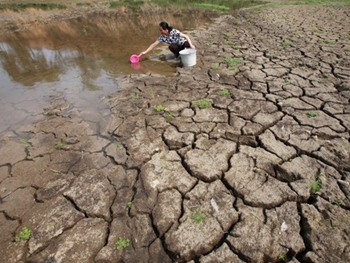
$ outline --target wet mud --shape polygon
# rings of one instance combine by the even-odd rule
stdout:
[[[119,77],[130,74],[156,74],[175,77],[177,64],[167,55],[168,50],[166,45],[161,45],[146,59],[142,59],[142,63],[136,64],[130,64],[129,59],[130,55],[144,50],[157,38],[159,31],[157,26],[160,20],[164,19],[177,25],[180,30],[188,30],[204,25],[217,15],[215,12],[190,9],[180,13],[178,8],[165,10],[148,7],[143,9],[141,13],[131,13],[124,10],[117,11],[112,9],[93,8],[84,15],[79,17],[73,12],[54,16],[57,20],[46,23],[45,16],[38,19],[36,14],[29,12],[20,14],[27,23],[20,24],[20,19],[10,21],[19,28],[13,32],[6,32],[0,36],[0,111],[4,113],[4,118],[0,119],[0,138],[4,132],[16,131],[20,127],[38,120],[41,116],[42,109],[49,106],[48,98],[58,93],[62,93],[69,103],[81,111],[99,113],[105,106],[100,99],[119,88]],[[4,12],[2,19],[13,19],[12,14]],[[30,16],[41,21],[39,25],[35,23],[30,23]],[[150,11],[155,14],[150,16]]]

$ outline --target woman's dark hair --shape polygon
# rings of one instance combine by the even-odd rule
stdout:
[[[163,21],[164,22],[162,22],[158,25],[163,29],[168,31],[169,32],[173,29],[168,23]]]

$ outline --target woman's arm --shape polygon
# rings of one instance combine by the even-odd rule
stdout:
[[[188,35],[184,34],[180,32],[180,37],[181,37],[185,38],[188,42],[191,48],[195,49],[195,47],[192,43]]]
[[[156,41],[149,46],[146,50],[141,52],[140,55],[142,54],[143,55],[149,52],[150,51],[160,43],[157,39]]]

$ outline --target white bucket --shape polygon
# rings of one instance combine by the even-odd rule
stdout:
[[[179,52],[181,59],[182,64],[185,68],[186,67],[194,66],[196,63],[196,49],[193,49],[189,48],[187,49],[182,50]]]

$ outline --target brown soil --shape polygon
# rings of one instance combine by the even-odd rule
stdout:
[[[4,11],[0,11],[0,34],[2,34],[10,32],[26,30],[36,25],[41,24],[45,24],[53,22],[82,16],[92,12],[94,12],[110,10],[107,5],[107,3],[95,3],[93,2],[89,5],[78,5],[72,1],[68,4],[66,9],[55,9],[48,11],[41,10],[30,8],[23,11],[18,12],[9,10]],[[126,11],[122,8],[119,8],[120,11]],[[10,2],[16,2],[15,0]],[[56,3],[58,1],[52,1]],[[28,2],[28,1],[21,1],[24,2]],[[47,3],[48,1],[44,1]],[[36,1],[29,1],[32,2]],[[87,3],[88,1],[84,2]]]
[[[46,119],[27,129],[31,136],[25,149],[22,144],[10,138],[1,142],[0,153],[0,222],[2,234],[0,238],[0,262],[133,262],[192,262],[208,263],[217,262],[287,262],[327,263],[350,262],[349,226],[350,222],[350,30],[350,7],[337,8],[318,6],[285,5],[241,10],[237,16],[223,16],[210,26],[191,33],[197,48],[197,65],[190,68],[178,68],[178,76],[172,77],[136,75],[125,76],[121,90],[108,97],[111,114],[98,122],[99,132],[95,135],[77,111],[69,109],[63,97],[54,97],[52,108],[45,111]],[[55,11],[41,16],[37,21],[18,23],[16,18],[3,19],[3,32],[12,31],[8,23],[21,29],[33,24],[76,16],[76,11],[59,13]],[[33,231],[30,241],[12,242],[25,225]],[[198,101],[210,101],[210,107],[198,107]],[[164,105],[164,112],[154,110],[157,105]]]

